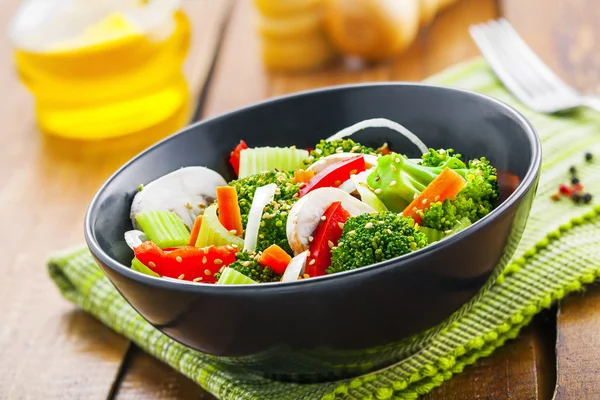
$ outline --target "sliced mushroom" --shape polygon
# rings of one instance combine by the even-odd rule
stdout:
[[[296,255],[309,248],[309,238],[314,232],[322,216],[330,205],[337,201],[341,201],[343,207],[351,216],[355,216],[376,211],[373,208],[350,195],[342,190],[335,188],[319,188],[309,193],[294,204],[289,214],[286,229],[289,244]]]
[[[210,169],[203,167],[196,166],[182,168],[159,178],[142,187],[140,191],[134,197],[131,208],[130,217],[135,229],[140,229],[134,217],[141,212],[151,210],[168,210],[177,214],[188,228],[192,227],[197,216],[203,214],[205,207],[213,202],[216,197],[216,187],[228,184],[221,175]]]

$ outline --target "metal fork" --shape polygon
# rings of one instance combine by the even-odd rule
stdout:
[[[568,85],[555,75],[531,49],[519,35],[507,20],[501,18],[470,26],[469,31],[473,39],[496,74],[503,83],[520,101],[533,110],[544,113],[553,113],[571,110],[580,106],[585,106],[600,111],[600,99],[590,96],[583,95]]]

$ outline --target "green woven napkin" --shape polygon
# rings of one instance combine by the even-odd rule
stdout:
[[[583,153],[589,151],[600,156],[600,114],[583,110],[567,117],[541,115],[526,109],[506,92],[483,61],[477,60],[453,68],[428,80],[432,83],[464,88],[485,93],[515,106],[537,127],[543,146],[542,177],[526,230],[513,258],[494,285],[488,288],[467,312],[458,311],[455,320],[419,341],[420,345],[407,349],[408,357],[385,370],[353,379],[323,384],[296,384],[271,381],[247,371],[227,367],[216,363],[164,336],[139,316],[118,293],[96,265],[85,247],[54,256],[49,262],[49,272],[64,296],[112,328],[130,339],[143,349],[181,372],[221,399],[270,400],[314,399],[319,400],[414,399],[438,386],[480,358],[490,355],[495,349],[516,336],[534,315],[568,293],[594,281],[600,272],[600,206],[575,204],[566,199],[556,202],[549,199],[559,183],[567,181],[569,165],[577,166],[581,180],[594,196],[600,196],[600,162],[585,163]]]

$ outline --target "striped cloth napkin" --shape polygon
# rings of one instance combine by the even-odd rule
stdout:
[[[429,83],[459,87],[487,94],[514,106],[532,122],[540,134],[543,148],[543,159],[541,180],[526,230],[513,258],[494,285],[488,285],[468,311],[458,311],[458,317],[417,346],[411,346],[411,356],[384,370],[348,380],[318,384],[297,384],[272,381],[248,371],[227,367],[168,338],[148,324],[117,292],[95,263],[86,248],[71,250],[52,257],[48,262],[50,275],[64,296],[148,352],[192,379],[220,399],[271,400],[315,399],[320,400],[415,399],[438,386],[480,358],[488,356],[498,347],[517,336],[522,328],[542,309],[550,307],[553,302],[595,280],[600,274],[600,205],[578,205],[566,198],[556,202],[550,199],[560,183],[569,181],[569,166],[576,165],[581,181],[594,196],[600,196],[600,162],[584,162],[584,153],[588,151],[600,157],[600,114],[585,110],[569,116],[551,116],[534,113],[517,102],[501,85],[483,60],[479,59],[455,67],[429,79]]]

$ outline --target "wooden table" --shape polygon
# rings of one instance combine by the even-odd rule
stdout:
[[[45,268],[46,257],[53,251],[81,243],[84,212],[92,196],[99,186],[117,167],[157,138],[131,138],[118,144],[90,145],[64,143],[40,137],[34,123],[32,98],[17,80],[10,64],[9,44],[4,36],[0,43],[0,81],[0,113],[2,121],[0,155],[0,241],[5,259],[0,268],[0,399],[176,399],[211,398],[195,384],[136,348],[127,341],[62,299],[48,277]],[[578,88],[587,91],[600,91],[600,2],[592,0],[464,0],[440,14],[433,24],[422,32],[414,46],[396,60],[358,71],[336,65],[317,73],[290,76],[264,73],[258,57],[258,44],[252,27],[252,8],[249,0],[186,0],[185,4],[194,22],[194,47],[186,67],[193,86],[202,97],[200,116],[210,116],[272,96],[300,90],[341,83],[383,80],[419,80],[478,53],[467,33],[468,25],[504,14],[542,57],[561,75]],[[600,393],[600,303],[600,291],[591,287],[585,296],[573,295],[553,310],[538,317],[517,340],[508,343],[490,357],[482,360],[424,398],[431,399],[549,399],[556,392],[556,399],[600,399]],[[0,17],[5,27],[19,0],[3,0],[0,5]],[[208,76],[212,60],[216,54],[214,74]]]

